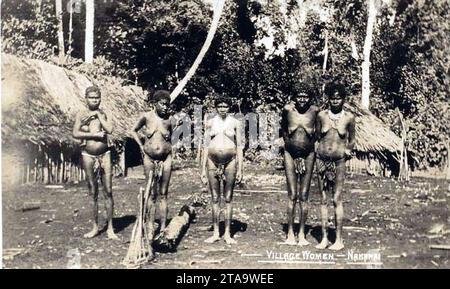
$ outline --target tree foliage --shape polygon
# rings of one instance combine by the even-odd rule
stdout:
[[[13,53],[17,55],[39,59],[46,59],[54,55],[57,45],[57,30],[54,4],[45,1],[40,8],[35,1],[30,0],[18,1],[7,0],[1,2],[2,18],[1,24],[2,34],[2,52]]]

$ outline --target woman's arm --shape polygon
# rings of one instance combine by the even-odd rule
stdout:
[[[201,176],[202,182],[207,183],[207,168],[208,152],[208,148],[210,137],[210,133],[209,122],[207,122],[205,126],[205,131],[203,140],[202,145],[202,149],[201,168]]]
[[[104,138],[105,134],[104,132],[97,132],[93,133],[89,132],[85,132],[81,130],[81,126],[83,125],[82,120],[82,113],[78,113],[75,119],[75,123],[73,129],[72,134],[75,139],[88,140],[100,140]]]
[[[101,112],[97,112],[97,116],[104,130],[107,134],[111,134],[113,131],[113,124],[112,120],[109,119],[105,113]]]
[[[183,125],[184,123],[185,114],[182,115],[178,117],[178,118],[173,115],[170,117],[170,122],[171,132],[173,132],[179,127]]]
[[[352,115],[348,125],[348,140],[347,149],[351,152],[353,149],[355,145],[355,140],[356,130],[355,128],[356,124],[355,117]]]
[[[241,122],[237,120],[236,121],[236,132],[237,152],[237,163],[238,169],[237,176],[237,180],[239,183],[242,179],[243,174],[243,151],[245,144],[245,136],[243,135]]]
[[[210,124],[208,121],[205,126],[205,130],[204,137],[202,144],[203,148],[202,159],[202,163],[201,167],[203,173],[204,170],[206,173],[206,167],[208,155],[208,148],[210,140]]]
[[[131,134],[133,138],[139,146],[141,150],[142,153],[144,149],[144,148],[143,144],[138,134],[138,132],[146,123],[147,120],[144,112],[138,119],[134,125],[131,131]]]

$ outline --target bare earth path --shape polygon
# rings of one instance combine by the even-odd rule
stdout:
[[[445,180],[413,179],[408,185],[389,179],[364,176],[349,176],[344,196],[346,217],[344,228],[345,250],[336,253],[326,250],[322,252],[314,248],[320,239],[319,196],[315,178],[310,196],[311,204],[307,239],[312,243],[307,247],[279,245],[284,240],[286,192],[236,192],[233,227],[238,245],[228,246],[223,241],[213,244],[206,244],[202,241],[209,236],[210,213],[208,209],[199,209],[196,222],[191,224],[174,253],[157,252],[156,260],[143,268],[450,268],[450,250],[430,250],[429,244],[450,244],[450,216],[449,211],[450,197]],[[3,264],[5,268],[66,268],[75,255],[79,252],[81,268],[124,268],[120,263],[125,256],[135,216],[138,188],[144,185],[139,168],[129,178],[114,178],[114,192],[116,211],[115,227],[123,242],[109,241],[104,234],[89,240],[81,238],[90,228],[88,206],[85,184],[68,184],[61,188],[47,188],[43,185],[26,185],[14,188],[3,188],[3,239],[4,257]],[[169,193],[169,217],[175,215],[191,194],[202,191],[198,171],[192,163],[183,163],[182,168],[174,171]],[[246,168],[245,188],[255,190],[285,190],[285,180],[283,172],[248,164]],[[368,253],[381,256],[379,260],[358,260],[348,257],[354,253]],[[19,210],[25,202],[39,202],[39,209],[24,211]],[[102,197],[100,195],[100,224],[104,224],[105,216]],[[17,255],[11,257],[9,249],[16,249]]]

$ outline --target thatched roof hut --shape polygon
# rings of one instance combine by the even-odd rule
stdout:
[[[356,159],[352,159],[349,163],[350,170],[358,172],[365,171],[371,174],[381,174],[383,175],[398,174],[399,164],[398,156],[401,148],[401,139],[383,122],[368,110],[361,107],[358,103],[349,102],[345,104],[345,109],[353,113],[356,119],[356,142],[355,147],[356,155]]]
[[[57,143],[70,144],[74,142],[71,135],[75,114],[86,107],[84,99],[85,88],[94,84],[99,86],[103,94],[101,108],[113,118],[115,124],[114,139],[118,140],[128,136],[128,132],[135,118],[136,113],[144,109],[145,92],[138,86],[122,86],[120,82],[115,79],[107,79],[107,83],[99,83],[98,80],[90,79],[84,75],[39,60],[25,59],[3,54],[2,59],[2,130],[3,142],[22,140],[30,141],[37,144],[46,145]]]
[[[115,128],[112,137],[115,142],[119,143],[129,136],[129,131],[139,112],[144,111],[145,99],[145,92],[138,86],[122,86],[122,79],[102,77],[98,79],[91,79],[84,75],[38,60],[18,58],[12,55],[2,54],[2,135],[3,151],[8,153],[3,154],[3,159],[16,155],[13,160],[16,164],[15,168],[23,167],[18,182],[28,182],[31,177],[34,181],[53,182],[68,181],[71,170],[76,170],[77,178],[82,179],[84,175],[77,162],[79,158],[77,142],[72,137],[72,130],[76,113],[85,108],[84,93],[87,86],[96,85],[100,87],[102,94],[101,108],[114,120]],[[6,174],[14,168],[7,165]]]
[[[345,109],[353,113],[356,119],[356,150],[361,152],[370,153],[383,157],[383,153],[390,153],[395,154],[400,151],[401,139],[385,124],[378,118],[368,110],[363,108],[358,103],[350,102],[345,104]]]

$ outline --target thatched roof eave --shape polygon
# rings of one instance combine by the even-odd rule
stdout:
[[[384,123],[367,109],[362,108],[360,104],[353,102],[347,102],[344,109],[355,115],[356,125],[356,140],[355,149],[360,152],[377,154],[380,155],[386,155],[388,152],[394,156],[400,151],[401,143],[401,139]]]
[[[99,80],[91,79],[79,73],[39,60],[20,58],[12,55],[2,54],[2,135],[4,143],[11,142],[18,140],[29,141],[36,144],[46,146],[57,144],[69,146],[76,145],[77,141],[72,138],[72,129],[76,113],[85,109],[84,92],[87,87],[93,85],[100,86],[102,93],[101,109],[111,116],[115,125],[115,129],[112,135],[113,141],[120,141],[129,135],[129,130],[140,111],[144,110],[145,100],[145,93],[142,88],[135,86],[122,86],[119,79],[103,77],[107,84],[102,84]]]

